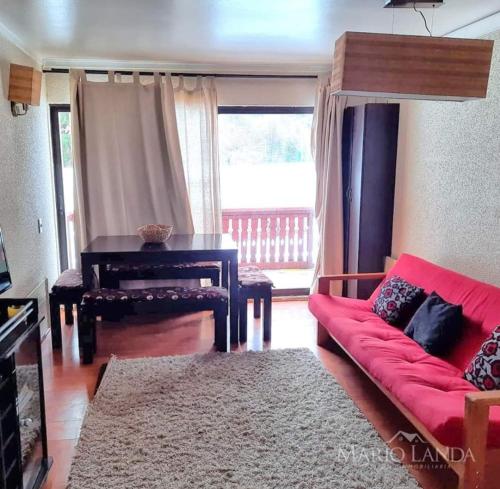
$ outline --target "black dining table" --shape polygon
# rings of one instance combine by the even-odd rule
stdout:
[[[221,285],[229,289],[230,342],[234,343],[238,342],[239,335],[238,326],[238,249],[237,244],[229,234],[174,234],[166,242],[159,244],[144,243],[140,237],[135,235],[107,236],[100,236],[94,239],[81,253],[81,265],[83,284],[86,289],[91,289],[93,284],[94,266],[98,266],[100,271],[104,270],[106,266],[111,264],[162,263],[204,262],[221,262]]]

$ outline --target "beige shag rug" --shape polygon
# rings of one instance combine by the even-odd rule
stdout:
[[[387,448],[370,423],[365,419],[342,389],[309,350],[275,350],[277,351],[202,355],[121,360],[111,360],[95,398],[87,412],[71,471],[69,485],[70,489],[186,489],[190,488],[299,489],[416,489],[418,485],[403,466],[387,457]]]

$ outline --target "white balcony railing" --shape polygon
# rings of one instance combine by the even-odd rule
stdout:
[[[298,268],[311,268],[313,264],[312,252],[313,248],[313,210],[309,208],[283,208],[279,209],[229,209],[223,210],[223,232],[231,234],[238,244],[241,265],[256,265],[262,268],[273,269]]]

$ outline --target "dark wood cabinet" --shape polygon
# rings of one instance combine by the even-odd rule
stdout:
[[[0,299],[0,489],[39,489],[46,478],[51,462],[47,449],[42,363],[40,341],[40,325],[43,320],[38,314],[37,300],[25,299]],[[19,312],[12,318],[8,318],[8,307],[12,305],[19,306]]]
[[[17,390],[15,380],[13,359],[10,358],[4,361],[0,361],[0,466],[1,471],[0,480],[0,487],[4,488],[19,487],[22,481],[21,456],[19,445],[20,434],[19,433],[19,426],[17,422],[16,401]]]
[[[344,273],[381,272],[384,268],[384,258],[391,253],[392,235],[399,115],[399,104],[365,104],[345,109],[343,127],[342,163],[343,169],[344,235]],[[364,299],[368,298],[378,283],[369,281],[361,281],[357,283],[353,281],[344,285],[344,295]]]

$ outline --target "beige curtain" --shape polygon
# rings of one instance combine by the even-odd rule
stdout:
[[[217,95],[214,77],[179,77],[178,84],[174,90],[178,129],[183,162],[193,218],[195,231],[201,233],[220,233],[222,228],[222,219],[220,195],[220,178],[218,148],[217,116],[218,112]]]
[[[343,209],[342,186],[342,129],[344,109],[347,105],[347,97],[331,96],[330,79],[326,77],[319,77],[313,124],[312,141],[313,156],[315,161],[317,182],[315,212],[319,233],[319,248],[313,284],[313,290],[317,290],[317,278],[322,275],[343,273]],[[342,282],[332,282],[332,293],[340,296],[342,289]]]
[[[183,167],[176,121],[173,87],[169,76],[162,78],[156,73],[153,82],[146,85],[141,84],[138,74],[134,74],[132,82],[116,83],[114,73],[110,72],[107,82],[88,81],[83,70],[72,70],[70,74],[73,151],[75,171],[75,226],[77,254],[91,240],[100,235],[135,234],[137,227],[147,223],[160,223],[173,224],[175,233],[192,233],[194,229]]]

